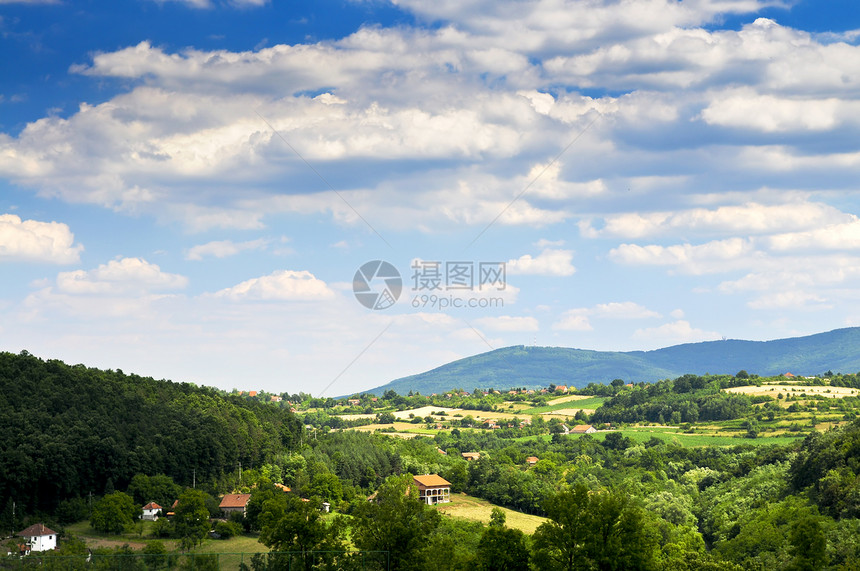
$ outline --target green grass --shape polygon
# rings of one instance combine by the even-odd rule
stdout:
[[[506,526],[514,529],[518,529],[529,535],[533,534],[539,525],[547,521],[547,518],[528,514],[492,504],[486,500],[462,493],[452,493],[450,503],[437,504],[436,509],[441,512],[459,518],[489,523],[493,508],[498,507],[506,514]]]
[[[590,410],[594,410],[604,403],[608,399],[605,397],[592,397],[587,399],[568,401],[557,404],[553,404],[540,407],[526,408],[517,412],[524,414],[540,414],[565,409],[577,409],[582,408]]]
[[[677,428],[665,427],[643,428],[627,428],[619,431],[623,436],[628,437],[638,443],[644,443],[654,437],[670,443],[674,442],[683,446],[690,447],[718,446],[727,447],[747,444],[759,446],[773,444],[783,445],[806,435],[790,436],[761,436],[757,438],[742,438],[723,435],[699,433],[686,434],[680,432]],[[603,441],[607,433],[597,433],[593,435],[598,441]]]
[[[144,522],[143,534],[139,535],[136,530],[132,533],[114,534],[107,534],[94,530],[87,521],[66,525],[65,532],[83,540],[91,547],[117,548],[127,544],[134,549],[138,549],[150,541],[158,539],[151,536],[152,522]],[[193,552],[199,554],[224,553],[247,553],[268,551],[267,547],[259,543],[256,535],[243,535],[224,540],[206,539]],[[174,551],[179,547],[176,540],[161,540],[169,551]]]

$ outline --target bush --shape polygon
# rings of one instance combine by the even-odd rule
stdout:
[[[214,531],[219,535],[221,539],[229,539],[242,533],[242,527],[237,523],[230,521],[219,521],[215,526]]]

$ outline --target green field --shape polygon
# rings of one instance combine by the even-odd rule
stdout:
[[[540,414],[552,412],[557,410],[570,409],[580,409],[595,410],[604,403],[607,399],[606,397],[592,397],[587,399],[567,401],[556,404],[549,404],[545,406],[522,409],[517,413],[526,414]]]
[[[89,548],[109,548],[114,549],[126,545],[136,550],[142,549],[148,542],[156,540],[150,534],[153,522],[142,522],[142,534],[138,533],[138,528],[132,533],[125,533],[118,535],[101,533],[93,529],[88,521],[67,525],[64,530],[67,535],[72,535],[84,541]],[[221,553],[251,553],[268,551],[267,547],[259,543],[256,535],[243,535],[224,540],[205,539],[201,545],[194,549],[194,553],[200,554]],[[176,541],[168,539],[162,541],[168,551],[175,551],[178,547]]]
[[[674,443],[688,447],[723,446],[754,445],[758,446],[776,444],[782,445],[787,444],[797,439],[801,439],[806,435],[792,436],[760,436],[756,438],[746,438],[730,436],[720,434],[694,433],[690,434],[684,433],[673,427],[635,427],[618,430],[622,435],[630,438],[638,443],[643,443],[655,437],[669,443]],[[609,432],[602,432],[591,435],[598,441],[603,441]]]
[[[527,514],[507,508],[496,506],[485,500],[462,493],[453,493],[451,497],[451,503],[437,504],[436,509],[441,512],[452,516],[475,521],[479,521],[486,524],[490,521],[492,510],[497,507],[506,514],[506,526],[511,528],[518,529],[529,535],[533,534],[537,527],[548,520],[543,517]]]

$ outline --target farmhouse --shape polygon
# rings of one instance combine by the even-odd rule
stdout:
[[[591,425],[577,425],[569,432],[572,434],[590,434],[598,431]]]
[[[158,512],[163,508],[155,502],[150,502],[144,506],[143,505],[141,519],[145,521],[156,521],[158,518]]]
[[[528,465],[532,465],[536,464],[539,460],[536,456],[530,456],[526,458],[526,461]]]
[[[222,511],[227,515],[234,513],[241,513],[244,517],[246,514],[248,501],[250,500],[251,494],[229,494],[224,496],[219,506]]]
[[[416,485],[419,491],[419,499],[429,505],[433,505],[439,503],[445,503],[450,502],[450,482],[435,474],[428,474],[430,475],[413,476]]]
[[[17,535],[25,539],[26,543],[25,552],[34,551],[41,552],[56,549],[57,545],[57,536],[56,532],[48,528],[42,523],[32,525],[19,533]]]
[[[480,458],[480,452],[464,452],[460,454],[462,455],[462,457],[468,461],[476,460]]]

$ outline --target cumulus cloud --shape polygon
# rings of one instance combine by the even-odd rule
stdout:
[[[309,301],[330,299],[334,297],[334,293],[325,282],[317,278],[308,271],[279,270],[269,275],[247,280],[235,286],[218,291],[213,296],[237,300]]]
[[[563,276],[573,275],[577,269],[572,265],[573,250],[566,250],[547,248],[538,255],[534,257],[528,254],[522,256],[516,259],[509,260],[506,265],[507,272],[512,275],[530,275]]]
[[[732,269],[747,267],[755,263],[755,259],[763,255],[755,251],[752,240],[740,238],[730,238],[725,240],[718,240],[699,245],[683,244],[667,246],[651,245],[623,244],[610,250],[610,258],[617,263],[632,265],[668,266],[685,273],[702,274],[725,271]]]
[[[566,331],[592,331],[593,327],[590,322],[586,313],[579,310],[575,309],[564,312],[556,322],[552,324],[552,329]]]
[[[851,216],[851,221],[839,224],[834,224],[801,232],[789,232],[771,236],[768,241],[770,248],[776,251],[840,250],[860,250],[860,221],[855,216]]]
[[[560,330],[586,331],[593,329],[589,319],[591,317],[602,319],[615,319],[619,320],[657,318],[662,317],[659,313],[633,302],[610,302],[586,308],[574,308],[563,313],[553,325],[553,329]]]
[[[603,219],[601,229],[594,228],[592,221],[588,220],[579,226],[583,236],[593,238],[619,237],[624,238],[640,238],[692,231],[705,234],[716,233],[768,234],[781,231],[817,228],[839,222],[846,222],[856,218],[824,203],[803,201],[780,204],[764,204],[751,202],[740,205],[726,205],[711,209],[699,208],[674,211],[648,212],[630,212],[609,216]]]
[[[82,245],[74,243],[74,235],[66,224],[54,222],[44,222],[32,220],[23,220],[18,216],[10,214],[2,214],[0,218],[0,262],[17,260],[67,264],[79,261],[80,253],[83,249]]]
[[[257,250],[266,248],[268,241],[264,239],[259,239],[255,240],[242,242],[234,242],[230,240],[214,241],[194,246],[190,248],[186,255],[186,259],[198,261],[206,257],[210,257],[223,258],[235,255],[243,251],[250,250]]]
[[[823,131],[857,122],[860,115],[860,101],[843,101],[836,98],[817,99],[813,98],[790,98],[756,94],[751,88],[743,88],[720,96],[702,111],[702,118],[709,124],[767,132],[812,131]]]
[[[473,323],[481,327],[491,331],[506,332],[530,332],[539,330],[539,323],[537,319],[533,317],[500,316],[496,317],[487,317],[474,320]]]
[[[750,301],[747,305],[752,309],[764,310],[769,309],[780,309],[789,308],[798,309],[810,306],[825,307],[833,307],[823,305],[827,300],[819,294],[798,290],[784,291],[770,292]]]
[[[696,342],[721,339],[721,337],[718,333],[695,328],[686,320],[679,320],[674,322],[669,323],[653,328],[645,328],[636,330],[633,335],[633,339],[645,341],[649,342],[653,346],[662,346],[670,344],[679,343]]]
[[[179,290],[187,286],[188,282],[187,277],[162,271],[159,266],[138,258],[122,258],[100,265],[92,270],[77,270],[58,274],[56,281],[57,291],[65,294],[80,295],[134,295],[151,292]]]

